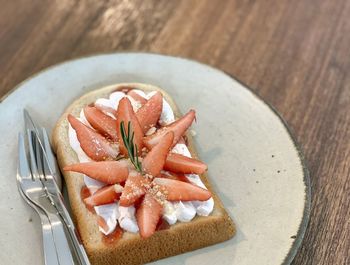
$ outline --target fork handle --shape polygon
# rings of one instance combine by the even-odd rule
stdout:
[[[44,224],[42,223],[43,247],[44,251],[44,255],[45,265],[58,265],[59,263],[58,264],[57,254],[55,250],[55,247],[51,229],[47,226],[51,224]]]
[[[32,205],[38,214],[40,218],[42,227],[43,245],[44,259],[45,265],[59,265],[56,249],[50,223],[47,216],[38,208],[33,205]]]

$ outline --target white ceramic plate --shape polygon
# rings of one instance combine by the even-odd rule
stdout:
[[[91,90],[110,84],[124,82],[140,82],[149,83],[164,88],[175,100],[183,112],[192,107],[196,109],[198,114],[198,122],[194,127],[199,155],[209,166],[210,179],[237,227],[237,234],[232,240],[196,251],[159,261],[153,264],[211,264],[216,263],[221,265],[282,264],[291,262],[302,240],[308,219],[310,206],[310,194],[309,177],[299,150],[286,125],[277,113],[246,87],[223,72],[190,60],[153,54],[135,53],[122,53],[95,56],[71,61],[54,66],[30,78],[22,83],[0,103],[0,167],[1,171],[0,178],[0,259],[2,264],[43,264],[40,225],[38,217],[22,200],[18,193],[15,180],[17,157],[17,133],[23,130],[22,110],[27,107],[35,118],[50,130],[64,110],[74,99]]]

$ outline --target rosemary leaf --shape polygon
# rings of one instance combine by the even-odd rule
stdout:
[[[124,145],[127,150],[129,158],[136,170],[142,173],[142,165],[138,158],[138,151],[137,146],[134,142],[134,131],[133,133],[131,127],[131,123],[129,120],[128,125],[127,134],[126,134],[124,122],[122,121],[120,124],[120,130]]]

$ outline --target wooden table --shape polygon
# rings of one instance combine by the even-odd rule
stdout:
[[[148,51],[192,58],[219,68],[231,74],[248,85],[282,114],[294,132],[305,153],[311,175],[312,193],[312,208],[310,222],[302,246],[295,259],[294,264],[350,264],[350,246],[350,18],[350,0],[334,0],[256,1],[252,0],[198,1],[80,1],[0,0],[0,97],[8,92],[17,84],[34,73],[49,66],[69,59],[97,53],[120,51]]]

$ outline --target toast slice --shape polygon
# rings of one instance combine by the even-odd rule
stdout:
[[[84,185],[83,174],[64,171],[63,172],[68,192],[73,218],[77,226],[91,263],[95,265],[130,264],[142,264],[156,260],[190,251],[224,241],[230,239],[235,233],[235,227],[231,219],[225,210],[220,200],[211,187],[206,172],[199,177],[211,193],[215,203],[213,212],[208,217],[196,215],[194,219],[187,223],[178,222],[165,229],[156,231],[151,237],[144,239],[137,233],[124,232],[120,239],[105,241],[103,234],[99,231],[97,216],[89,211],[85,206],[81,197],[81,190]],[[108,98],[109,94],[127,87],[137,88],[146,92],[155,91],[160,91],[172,108],[176,118],[181,117],[180,111],[170,96],[163,90],[157,87],[149,85],[137,83],[125,83],[106,87],[87,93],[72,103],[67,109],[55,126],[52,137],[53,147],[57,155],[58,162],[61,169],[66,166],[72,164],[79,163],[78,157],[69,144],[67,115],[69,114],[78,117],[82,108],[94,102],[99,98]],[[188,147],[193,157],[198,159],[191,134],[187,132]]]

